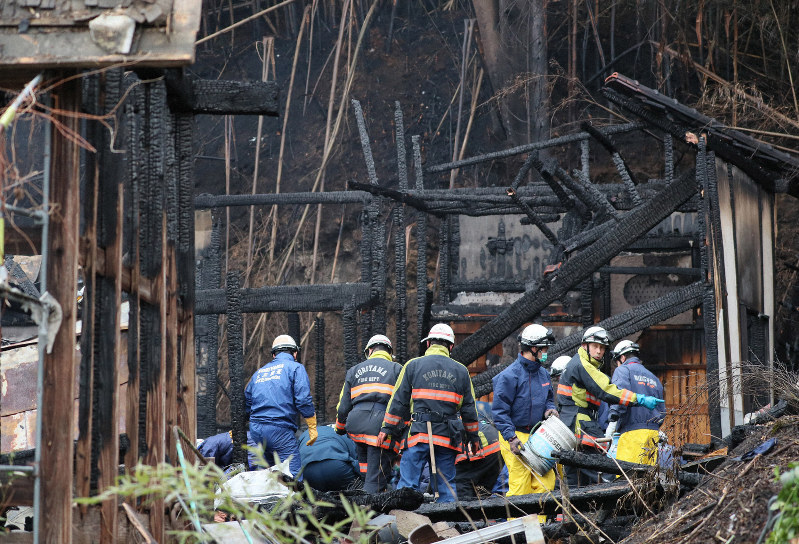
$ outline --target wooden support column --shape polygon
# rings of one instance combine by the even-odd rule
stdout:
[[[74,411],[73,387],[77,365],[75,336],[77,272],[78,268],[80,170],[79,147],[74,139],[66,137],[62,131],[53,129],[52,134],[52,161],[50,235],[47,243],[48,259],[46,271],[48,279],[47,291],[60,303],[63,314],[61,326],[55,337],[52,351],[44,356],[41,420],[40,467],[39,505],[42,514],[38,520],[39,542],[65,544],[72,542],[73,439]],[[81,81],[76,78],[56,87],[53,92],[55,111],[78,112],[80,107]],[[79,119],[75,116],[54,116],[66,131],[79,132]]]

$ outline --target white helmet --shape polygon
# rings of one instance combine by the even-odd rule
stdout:
[[[608,333],[604,328],[597,326],[592,326],[585,330],[582,339],[582,343],[597,343],[606,346],[610,346],[610,341]]]
[[[364,349],[364,356],[368,356],[368,351],[372,346],[382,345],[386,346],[389,354],[393,353],[393,347],[391,342],[389,338],[384,335],[378,334],[371,337],[367,343]]]
[[[636,343],[629,340],[622,340],[614,348],[611,353],[613,360],[618,359],[622,355],[634,352],[640,352],[640,346]]]
[[[519,336],[518,339],[519,343],[523,346],[532,347],[544,347],[549,346],[555,343],[555,340],[551,330],[539,324],[533,324],[526,327]]]
[[[453,330],[450,326],[440,323],[435,325],[431,328],[427,337],[422,340],[424,342],[430,340],[442,340],[451,344],[455,344],[455,335]]]
[[[289,335],[283,334],[276,337],[273,342],[272,346],[271,351],[273,355],[280,351],[299,351],[299,348],[294,339]]]
[[[572,357],[565,355],[563,355],[556,358],[552,364],[549,370],[551,376],[556,377],[560,376],[570,361]]]

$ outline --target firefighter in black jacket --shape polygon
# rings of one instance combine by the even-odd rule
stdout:
[[[392,360],[392,343],[385,335],[375,335],[368,342],[364,350],[366,360],[350,368],[347,372],[337,408],[336,431],[340,435],[348,434],[356,444],[360,473],[365,479],[364,490],[369,493],[377,493],[385,491],[392,474],[392,467],[398,446],[392,441],[378,445],[377,438],[381,428],[386,408],[394,389],[394,385],[402,369],[401,365]]]
[[[429,335],[425,339],[427,348],[424,356],[408,361],[400,374],[384,417],[383,426],[377,441],[381,443],[390,435],[397,439],[406,422],[410,422],[407,444],[408,449],[403,453],[400,464],[400,479],[397,488],[409,487],[419,490],[423,467],[431,461],[431,483],[437,502],[455,502],[457,498],[455,486],[455,457],[461,451],[464,433],[470,454],[480,449],[479,429],[473,387],[467,368],[449,357],[455,339],[453,330],[445,324],[437,324],[431,328]]]

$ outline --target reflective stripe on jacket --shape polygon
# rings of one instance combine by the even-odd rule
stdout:
[[[407,361],[399,376],[385,414],[382,430],[396,438],[406,423],[411,421],[407,442],[408,447],[421,443],[428,443],[427,420],[432,426],[433,444],[459,450],[464,429],[474,442],[478,439],[478,421],[473,388],[469,373],[465,366],[450,358],[446,347],[433,344],[426,351],[424,356]]]
[[[480,460],[500,452],[499,433],[497,429],[490,422],[479,420],[479,435],[481,448],[471,456],[467,456],[463,451],[456,456],[456,464],[466,461],[473,461]]]
[[[250,421],[297,430],[297,414],[305,418],[313,416],[315,412],[311,395],[309,378],[305,369],[289,352],[279,352],[272,361],[259,368],[252,376],[245,389],[245,409]]]
[[[496,427],[506,441],[513,438],[517,429],[523,432],[530,433],[531,428],[543,419],[546,410],[555,408],[550,376],[547,370],[541,366],[540,361],[532,361],[519,354],[513,363],[493,378],[493,392],[492,413]]]
[[[599,370],[601,362],[590,357],[584,348],[580,347],[577,353],[569,362],[560,377],[557,394],[557,401],[560,408],[560,419],[567,425],[576,432],[580,430],[577,420],[596,422],[597,413],[601,400],[611,405],[617,404],[628,405],[636,402],[637,398],[634,392],[625,389],[621,389],[612,384],[609,377]]]
[[[628,389],[638,394],[653,396],[660,399],[664,399],[664,391],[660,380],[641,363],[640,359],[632,357],[614,371],[611,382],[620,388]],[[622,433],[640,429],[659,430],[665,416],[665,404],[660,404],[653,410],[638,405],[630,406],[615,405],[610,407],[610,417],[618,416],[617,432]]]
[[[377,437],[381,428],[386,408],[394,389],[394,385],[402,369],[401,365],[393,361],[388,352],[380,350],[374,352],[370,358],[350,368],[347,372],[337,407],[337,415],[335,425],[337,429],[346,429],[351,440],[373,446],[377,446]],[[387,449],[391,446],[386,442],[383,447]]]

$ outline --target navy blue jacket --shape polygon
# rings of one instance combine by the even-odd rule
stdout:
[[[300,444],[300,452],[301,462],[303,467],[312,462],[331,460],[340,460],[350,463],[356,474],[359,470],[359,467],[355,442],[346,435],[338,435],[330,426],[320,426],[318,429],[318,439],[310,446],[306,446],[309,436],[307,428],[299,438]]]
[[[664,391],[661,382],[655,375],[645,368],[639,358],[632,357],[614,371],[612,381],[617,387],[630,390],[638,394],[653,396],[660,399],[664,399]],[[617,432],[623,433],[634,430],[643,429],[659,430],[665,415],[665,404],[660,404],[653,410],[637,405],[631,406],[611,405],[609,418],[618,418]]]
[[[213,457],[217,465],[223,468],[231,464],[233,457],[233,440],[230,432],[224,432],[209,437],[203,441],[197,450],[205,457]],[[252,453],[248,451],[248,463],[251,469],[255,466],[256,457]],[[258,447],[252,439],[249,430],[247,433],[247,445],[252,448]]]
[[[546,369],[537,361],[532,361],[519,354],[513,363],[493,378],[493,397],[492,412],[495,425],[505,440],[513,439],[516,430],[529,433],[532,427],[543,419],[546,411],[555,407],[550,375]]]
[[[307,418],[313,416],[315,412],[310,390],[310,382],[305,368],[292,357],[291,353],[279,352],[273,360],[263,366],[254,373],[247,385],[245,391],[246,414],[252,422],[273,425],[290,429],[295,432],[298,428],[297,415]]]

